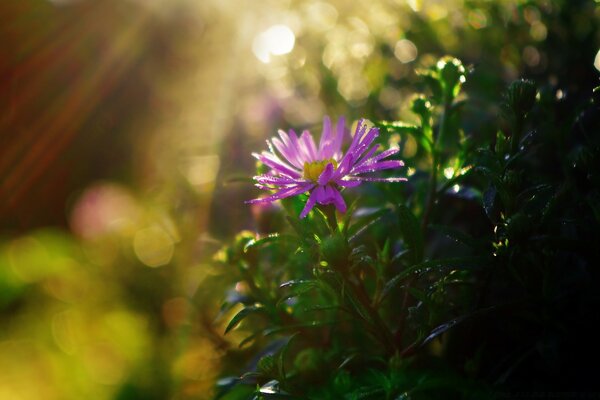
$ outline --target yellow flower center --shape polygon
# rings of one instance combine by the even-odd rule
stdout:
[[[319,177],[328,164],[332,163],[335,170],[338,166],[336,161],[332,158],[327,159],[319,161],[309,162],[304,162],[303,173],[303,178],[313,181],[317,181]]]

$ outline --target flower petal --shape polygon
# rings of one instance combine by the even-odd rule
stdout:
[[[387,169],[398,168],[403,166],[405,164],[399,160],[389,160],[385,161],[380,161],[382,162],[364,164],[351,170],[351,174],[358,174],[377,171]]]
[[[288,146],[283,142],[277,138],[272,138],[272,142],[275,147],[285,158],[288,162],[297,168],[301,169],[303,165],[299,161],[299,155],[296,149],[292,147]],[[285,132],[281,132],[281,133],[285,135]]]
[[[373,157],[371,157],[373,150],[377,148],[380,145],[374,145],[369,151],[361,160],[361,161],[355,164],[355,168],[363,165],[368,163],[371,164],[395,154],[401,150],[398,148],[396,148],[385,150]]]
[[[319,188],[318,186],[316,189],[312,191],[309,197],[305,206],[299,216],[300,219],[305,218],[308,213],[312,210],[317,201],[317,191]]]
[[[353,160],[354,160],[352,155],[350,154],[346,154],[343,158],[334,175],[332,179],[336,180],[341,178],[350,172],[350,171],[352,167]]]
[[[380,153],[371,158],[371,161],[378,161],[386,158],[399,152],[401,150],[398,148],[391,148]]]
[[[303,193],[311,189],[315,185],[311,184],[309,185],[301,185],[290,187],[286,187],[272,195],[267,197],[254,199],[244,202],[248,204],[265,203],[272,202],[278,200],[296,195]]]
[[[323,159],[331,158],[330,151],[331,144],[332,140],[332,135],[331,122],[329,116],[324,116],[323,123],[323,128],[318,150],[318,158]]]
[[[379,148],[379,144],[377,144],[375,145],[369,149],[367,153],[365,153],[355,165],[356,166],[360,165],[366,162],[368,162],[373,155],[378,149]]]
[[[300,141],[304,148],[305,152],[308,157],[308,161],[313,161],[317,160],[317,151],[315,143],[313,138],[309,131],[305,130],[300,137]]]
[[[288,177],[300,178],[301,173],[281,160],[275,155],[267,152],[263,152],[262,154],[253,153],[252,155],[264,164],[271,168],[276,172],[280,174],[290,176]]]
[[[303,179],[292,178],[284,176],[266,175],[259,175],[252,178],[260,183],[265,184],[283,185],[298,184],[304,184],[311,182]]]
[[[278,132],[284,145],[290,156],[294,159],[294,163],[298,168],[302,168],[303,162],[298,151],[297,147],[291,139],[291,135],[294,134],[293,130],[291,130],[289,135],[285,132],[283,130],[279,130]]]
[[[340,158],[342,153],[341,149],[346,132],[346,126],[344,117],[340,117],[338,120],[336,132],[332,146],[331,156],[337,160],[341,159]]]
[[[357,125],[355,133],[352,139],[352,141],[347,151],[346,150],[346,155],[351,154],[353,154],[354,151],[359,144],[364,133],[366,129],[366,124],[364,124],[364,119],[360,119]]]
[[[346,204],[342,196],[338,190],[334,188],[331,188],[331,201],[339,212],[344,213],[346,212],[347,208]]]
[[[361,141],[359,144],[353,151],[355,155],[355,159],[358,159],[358,156],[363,153],[379,134],[379,130],[376,128],[371,128]]]
[[[355,187],[360,185],[361,183],[361,181],[357,179],[358,180],[343,180],[339,179],[341,180],[336,181],[336,183],[338,186],[345,187]]]
[[[327,184],[330,180],[332,177],[334,173],[334,167],[332,163],[328,163],[320,175],[317,181],[318,184],[323,186]]]
[[[403,182],[408,180],[407,178],[399,177],[391,177],[387,178],[377,177],[363,177],[353,176],[348,178],[347,182],[387,182],[391,183],[398,182]]]

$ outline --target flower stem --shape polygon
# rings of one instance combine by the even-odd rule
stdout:
[[[339,231],[339,227],[337,219],[336,211],[335,206],[331,205],[327,205],[325,206],[321,206],[320,208],[325,215],[326,216],[327,222],[332,233],[335,233]]]
[[[437,191],[437,178],[439,167],[440,151],[440,147],[443,143],[445,139],[446,133],[447,119],[451,110],[451,105],[452,99],[446,99],[444,105],[440,118],[438,134],[433,145],[432,153],[432,167],[426,204],[422,220],[422,229],[425,234],[430,218],[433,207],[435,203]]]
[[[517,153],[519,149],[519,144],[521,137],[523,129],[525,119],[523,114],[518,114],[516,115],[514,131],[511,137],[511,154],[513,155]]]
[[[439,165],[437,151],[434,147],[432,155],[432,169],[429,184],[429,188],[427,197],[427,201],[423,215],[422,222],[422,229],[425,234],[427,228],[432,210],[435,203],[437,186],[437,177]]]
[[[380,336],[379,339],[389,354],[393,354],[396,350],[396,347],[393,335],[387,325],[380,316],[376,308],[373,306],[368,294],[360,280],[354,281],[345,277],[346,282],[351,289],[363,308],[367,312],[376,333]]]

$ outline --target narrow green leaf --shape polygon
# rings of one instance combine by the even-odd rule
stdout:
[[[490,185],[485,191],[483,195],[483,207],[485,212],[488,217],[492,222],[496,223],[497,219],[497,214],[495,206],[495,201],[497,193],[496,186]]]
[[[344,320],[331,320],[329,321],[313,321],[305,323],[284,326],[265,329],[263,332],[263,336],[268,336],[279,333],[283,332],[305,328],[317,328],[329,325],[333,325]],[[346,320],[351,322],[351,319]]]
[[[299,334],[299,332],[295,333],[289,337],[287,341],[280,351],[277,363],[277,367],[279,376],[281,380],[281,381],[285,383],[286,379],[285,362],[285,355],[291,343]]]
[[[224,333],[226,334],[234,328],[246,317],[251,314],[255,313],[264,312],[264,307],[259,305],[249,306],[244,308],[237,313],[231,320],[227,326]]]
[[[248,242],[244,247],[244,252],[246,252],[251,249],[260,246],[271,243],[275,243],[279,241],[280,240],[280,236],[278,233],[274,233],[259,239],[253,239],[249,241]]]
[[[238,348],[242,348],[247,344],[253,341],[257,338],[262,335],[262,332],[257,332],[245,338],[239,343]]]
[[[482,242],[474,238],[470,235],[455,228],[449,226],[437,225],[432,225],[433,229],[445,235],[456,242],[464,244],[472,248],[477,248],[482,246]]]
[[[410,250],[408,249],[402,249],[391,258],[390,263],[392,263],[392,264],[397,261],[404,257],[405,255],[409,254]]]
[[[417,142],[429,153],[431,152],[433,146],[433,142],[431,140],[424,132],[422,128],[414,125],[408,124],[398,121],[392,122],[388,122],[384,121],[379,124],[384,127],[388,130],[396,133],[403,134],[408,134],[414,137]]]
[[[318,282],[314,280],[295,280],[286,282],[279,287],[282,289],[289,289],[288,293],[280,298],[277,303],[278,305],[291,298],[299,296],[315,288],[318,288],[319,286]]]
[[[408,287],[407,289],[411,295],[428,306],[432,305],[432,301],[427,295],[425,292],[413,287]]]
[[[382,299],[386,297],[390,292],[394,288],[404,280],[404,279],[413,274],[418,274],[429,271],[433,269],[446,268],[457,268],[478,267],[489,262],[489,257],[473,256],[469,256],[467,257],[459,257],[431,260],[414,265],[404,270],[389,280],[382,291]]]
[[[383,208],[376,211],[363,218],[362,218],[350,227],[348,233],[350,237],[349,239],[350,242],[354,240],[369,227],[375,223],[385,215],[391,211],[387,208]]]

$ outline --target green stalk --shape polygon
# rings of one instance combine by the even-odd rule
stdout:
[[[375,331],[379,333],[381,342],[389,353],[392,354],[396,351],[396,347],[394,338],[389,328],[378,314],[377,310],[373,307],[366,291],[362,285],[360,280],[356,283],[344,277],[344,280],[347,282],[348,286],[352,288],[356,298],[360,301],[361,306],[366,310],[375,328]]]
[[[519,145],[524,125],[525,116],[520,113],[516,115],[514,131],[511,137],[511,154],[513,155],[517,153],[519,148]]]
[[[325,206],[320,206],[320,208],[325,215],[330,229],[332,233],[335,233],[339,231],[339,227],[337,219],[336,209],[335,206],[331,205],[327,205]]]
[[[439,130],[432,149],[432,169],[429,183],[429,187],[426,206],[423,214],[422,227],[423,232],[425,232],[429,223],[430,216],[436,199],[437,178],[439,167],[439,158],[440,150],[439,148],[446,134],[447,117],[450,112],[451,104],[452,99],[445,99],[444,107],[440,119]]]

